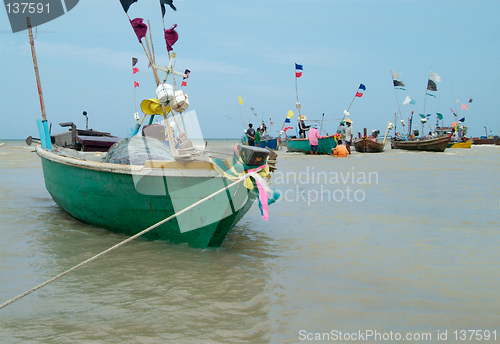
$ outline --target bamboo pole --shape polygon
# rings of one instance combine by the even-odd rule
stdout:
[[[42,90],[37,61],[34,44],[34,42],[30,17],[26,17],[27,24],[29,33],[30,44],[31,48],[33,62],[35,73],[37,85],[39,96],[39,98],[41,109],[42,120],[46,122],[47,121],[45,107],[44,103]]]

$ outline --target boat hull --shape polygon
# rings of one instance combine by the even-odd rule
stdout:
[[[395,140],[393,137],[391,140],[391,148],[394,149],[410,150],[423,151],[444,152],[447,146],[451,139],[450,135],[443,135],[436,138],[419,140],[411,140],[407,141]]]
[[[260,144],[259,142],[259,147],[264,148],[268,148],[272,150],[278,150],[280,141],[279,138],[270,138],[268,139],[261,139]]]
[[[76,159],[61,157],[37,147],[41,159],[46,188],[56,203],[72,217],[82,222],[127,235],[134,235],[213,193],[232,182],[219,176],[170,175],[141,174],[130,166],[87,162],[83,163]],[[145,233],[143,237],[150,240],[163,240],[178,244],[185,243],[197,248],[219,247],[235,224],[248,212],[256,198],[256,194],[239,183],[189,211]]]
[[[357,139],[354,141],[354,145],[355,149],[357,152],[366,153],[374,153],[383,152],[384,150],[384,145],[385,144],[365,138],[360,138],[362,139]]]
[[[471,140],[467,141],[461,142],[452,142],[448,143],[447,148],[471,148],[473,141]]]
[[[500,138],[498,137],[494,137],[492,138],[473,138],[473,144],[476,145],[500,145]]]
[[[286,138],[286,143],[287,151],[293,152],[297,152],[310,153],[311,151],[311,147],[309,143],[309,138],[304,138],[296,139]],[[333,135],[328,137],[320,138],[318,141],[318,150],[319,154],[332,154],[332,149],[336,147],[336,142]]]

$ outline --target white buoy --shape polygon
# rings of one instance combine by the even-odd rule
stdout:
[[[172,85],[168,84],[164,83],[166,84],[161,84],[157,87],[156,92],[157,98],[161,104],[166,105],[167,101],[171,103],[174,98],[174,90]]]
[[[178,112],[183,112],[187,110],[189,106],[189,102],[188,97],[182,90],[179,90],[175,92],[174,97],[170,104],[173,111]]]

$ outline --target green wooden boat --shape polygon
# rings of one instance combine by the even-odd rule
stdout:
[[[148,161],[145,166],[123,165],[104,163],[100,153],[90,152],[80,152],[55,146],[53,152],[38,145],[36,150],[41,159],[46,188],[54,200],[64,211],[77,220],[123,234],[133,235],[166,218],[228,185],[232,182],[221,176],[209,161],[195,161],[184,163],[173,161]],[[241,218],[248,212],[256,198],[255,192],[246,188],[243,183],[239,183],[178,217],[144,234],[145,238],[153,240],[164,240],[179,244],[185,243],[198,248],[219,247],[228,233]]]
[[[310,153],[311,151],[309,142],[308,138],[292,138],[286,137],[286,142],[287,150],[291,152],[297,152]],[[318,140],[318,148],[319,154],[332,154],[332,149],[336,147],[336,142],[334,136],[326,136]]]

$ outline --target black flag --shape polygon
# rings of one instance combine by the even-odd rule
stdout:
[[[428,82],[427,90],[433,91],[437,91],[437,87],[436,83],[432,80],[429,79]]]
[[[173,4],[173,0],[160,0],[160,4],[162,12],[162,17],[164,17],[166,11],[165,6],[165,4],[167,4],[175,11],[176,11],[176,7]]]
[[[121,3],[125,12],[127,13],[129,8],[131,5],[132,4],[138,0],[120,0]]]
[[[405,86],[403,82],[402,81],[394,80],[393,81],[394,87],[399,87],[397,86],[403,87]]]

